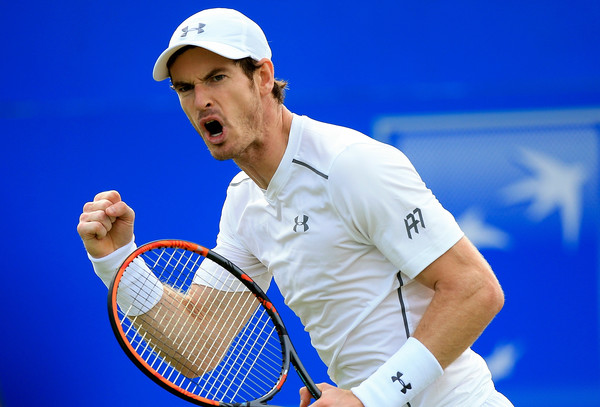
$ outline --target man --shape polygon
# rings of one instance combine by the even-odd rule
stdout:
[[[284,82],[275,80],[271,51],[260,27],[234,9],[208,9],[191,16],[176,29],[166,50],[159,57],[153,70],[156,81],[170,78],[184,111],[216,160],[232,159],[242,170],[230,183],[223,211],[215,251],[230,259],[253,277],[268,280],[273,276],[287,303],[302,320],[336,387],[320,383],[322,397],[311,405],[317,407],[512,406],[494,387],[484,360],[469,348],[503,306],[503,291],[488,264],[461,231],[455,221],[428,190],[407,158],[400,151],[352,130],[323,123],[295,115],[283,105]],[[85,206],[77,229],[99,276],[107,283],[121,261],[133,248],[133,211],[115,190],[101,193]],[[153,305],[169,296],[161,290],[138,313],[152,312]],[[301,407],[307,407],[311,401],[307,389],[301,389]]]

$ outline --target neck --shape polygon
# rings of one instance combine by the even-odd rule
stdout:
[[[265,114],[262,132],[262,142],[259,148],[255,149],[254,153],[247,157],[235,159],[236,164],[262,189],[266,190],[281,161],[287,147],[293,115],[285,106],[278,104],[271,114]]]

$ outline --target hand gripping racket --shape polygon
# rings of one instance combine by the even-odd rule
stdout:
[[[286,379],[291,363],[314,398],[320,398],[320,392],[304,368],[289,338],[283,321],[262,289],[245,273],[233,263],[211,250],[190,242],[175,240],[161,240],[141,246],[128,256],[119,269],[109,289],[108,303],[109,317],[116,338],[127,355],[148,377],[170,392],[197,405],[229,407],[262,407],[280,390]],[[205,257],[220,266],[198,267]]]

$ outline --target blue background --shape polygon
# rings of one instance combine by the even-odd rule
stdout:
[[[519,406],[600,406],[600,382],[598,276],[598,114],[593,112],[576,130],[562,123],[525,125],[520,121],[508,130],[497,123],[513,123],[511,113],[541,111],[550,122],[554,111],[600,107],[600,4],[595,0],[543,1],[407,1],[335,2],[228,1],[182,2],[103,1],[7,2],[0,2],[1,73],[4,80],[0,90],[0,154],[2,227],[3,293],[0,297],[0,392],[3,406],[180,406],[189,405],[156,386],[129,362],[114,339],[106,316],[106,288],[94,275],[75,229],[82,206],[99,191],[117,188],[137,213],[136,235],[138,242],[170,237],[192,240],[208,246],[213,245],[225,188],[237,170],[234,164],[214,161],[186,119],[167,83],[154,83],[151,68],[178,23],[201,8],[221,6],[237,8],[262,25],[273,48],[276,76],[290,80],[287,105],[292,111],[373,134],[377,124],[389,117],[412,116],[426,124],[419,130],[401,123],[387,140],[405,150],[432,189],[458,218],[473,205],[512,243],[500,248],[480,247],[496,271],[507,294],[507,306],[474,347],[491,361],[504,361],[496,385]],[[533,221],[527,215],[531,200],[507,204],[498,194],[533,174],[524,149],[569,166],[582,165],[585,171],[581,226],[576,245],[561,238],[560,219],[555,211]],[[451,114],[460,121],[473,118],[464,114],[493,111],[508,114],[494,123],[467,130],[443,120],[440,128],[431,128],[427,115]],[[327,380],[324,370],[292,315],[287,315],[299,353],[317,381]],[[298,380],[293,376],[275,401],[285,405],[297,405]]]

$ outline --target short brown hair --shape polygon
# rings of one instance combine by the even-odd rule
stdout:
[[[234,63],[242,68],[243,71],[250,80],[253,81],[253,74],[260,66],[255,60],[250,57],[247,57],[242,59],[234,60]],[[283,104],[285,97],[285,93],[288,84],[286,80],[276,79],[272,90],[272,94],[279,104]]]
[[[240,66],[248,78],[253,82],[253,74],[260,66],[255,60],[250,57],[248,57],[241,59],[233,60],[234,64]],[[283,104],[285,97],[285,92],[287,88],[288,82],[280,79],[276,79],[272,90],[272,94],[279,104]],[[169,59],[167,63],[167,67],[170,75],[170,68],[179,56],[188,50],[196,46],[188,45],[176,51]]]

